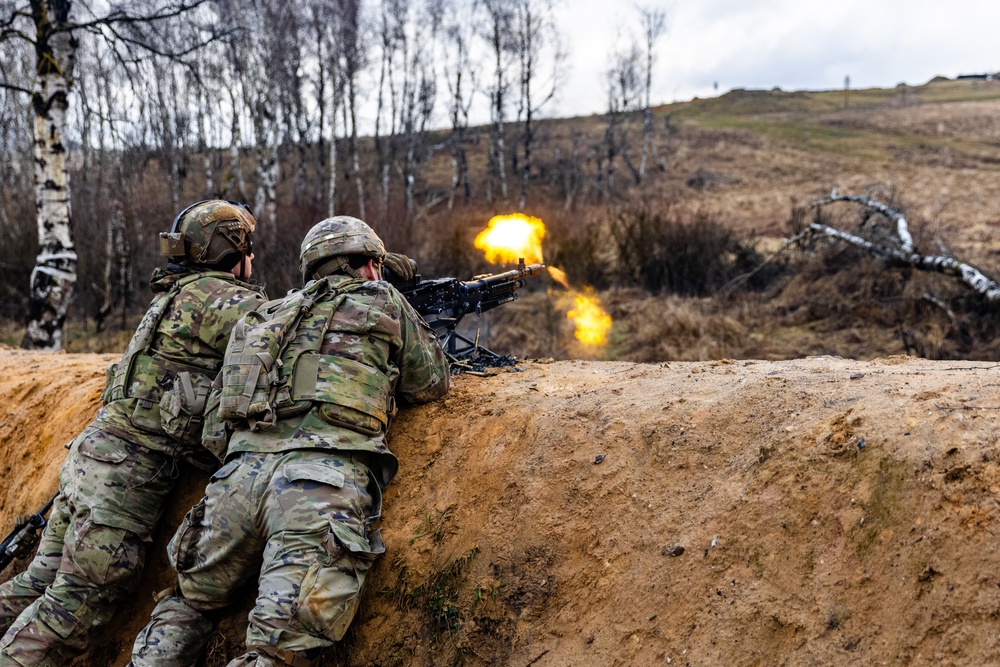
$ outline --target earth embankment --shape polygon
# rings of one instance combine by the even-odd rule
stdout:
[[[402,411],[392,429],[392,446],[401,458],[399,479],[386,491],[383,531],[389,550],[373,571],[360,616],[343,644],[322,659],[326,665],[602,665],[993,664],[1000,660],[1000,638],[995,631],[1000,603],[1000,556],[996,542],[1000,471],[998,366],[983,363],[927,361],[902,357],[865,362],[823,357],[781,362],[732,361],[656,364],[587,362],[523,363],[517,372],[457,378],[452,394],[431,405]],[[0,384],[8,401],[0,459],[6,484],[0,521],[40,505],[54,489],[63,446],[96,411],[106,356],[34,354],[0,351]],[[127,648],[152,607],[152,594],[171,583],[162,548],[170,531],[197,498],[204,476],[190,476],[167,511],[167,526],[152,548],[140,593],[124,605],[98,647],[75,664],[124,664]],[[225,664],[241,644],[247,598],[223,619],[210,647],[208,665]]]

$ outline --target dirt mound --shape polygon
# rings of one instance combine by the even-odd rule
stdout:
[[[401,412],[391,437],[401,460],[401,477],[387,492],[383,534],[390,548],[373,572],[361,615],[345,642],[325,656],[326,665],[361,665],[966,664],[991,664],[1000,649],[994,630],[1000,602],[1000,559],[994,541],[1000,484],[1000,389],[995,365],[896,358],[867,362],[821,357],[793,361],[642,364],[597,362],[524,363],[516,372],[457,379],[453,393],[433,405]],[[94,411],[105,358],[1,352],[0,359],[10,418],[0,432],[8,490],[0,520],[40,503],[53,487],[62,445]],[[123,654],[152,605],[151,593],[169,584],[161,535],[151,554],[142,592],[120,611],[105,642],[76,664],[125,664]],[[223,664],[242,641],[243,609],[227,614],[211,646],[209,665]],[[191,481],[170,509],[171,526],[196,498],[202,478]]]

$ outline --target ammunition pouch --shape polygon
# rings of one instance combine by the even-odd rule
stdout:
[[[183,445],[191,447],[200,447],[207,403],[212,386],[213,379],[204,373],[181,371],[175,374],[172,386],[163,392],[158,403],[159,417],[164,433]]]
[[[221,418],[219,410],[221,395],[221,376],[218,376],[209,394],[205,409],[201,443],[202,447],[206,450],[220,462],[224,461],[229,439],[229,433],[225,421]],[[217,463],[212,467],[218,467]]]
[[[395,410],[392,388],[386,375],[367,365],[350,359],[329,355],[311,353],[300,356],[294,368],[291,379],[291,400],[297,403],[304,402],[307,406],[315,402],[318,415],[327,423],[372,436],[378,435],[386,430],[390,419]]]
[[[101,395],[102,405],[107,405],[111,400],[112,388],[117,373],[118,363],[116,362],[109,364],[106,368],[106,383]]]

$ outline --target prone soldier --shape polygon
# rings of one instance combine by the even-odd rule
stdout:
[[[396,475],[398,462],[386,444],[386,432],[395,410],[395,398],[418,404],[440,398],[449,388],[449,365],[431,329],[393,286],[380,279],[385,247],[374,231],[358,219],[339,215],[316,224],[303,239],[299,261],[307,285],[245,317],[234,329],[223,366],[220,413],[234,428],[224,466],[214,474],[203,499],[191,510],[169,544],[169,558],[179,577],[175,592],[158,603],[148,624],[135,639],[131,664],[136,667],[194,665],[214,627],[207,614],[228,604],[241,583],[258,574],[258,597],[249,617],[246,653],[228,664],[239,665],[310,667],[323,647],[341,639],[356,613],[367,572],[384,547],[375,525],[381,512],[381,491]]]
[[[206,451],[201,441],[207,396],[220,367],[231,330],[238,319],[266,301],[261,291],[245,282],[252,274],[252,235],[257,223],[248,207],[240,203],[212,200],[195,203],[176,216],[171,231],[161,235],[161,250],[168,258],[166,269],[155,269],[150,283],[155,297],[119,362],[109,367],[102,408],[84,432],[72,441],[60,474],[59,491],[36,553],[27,570],[0,587],[0,665],[61,666],[86,649],[93,630],[108,621],[118,601],[134,587],[143,566],[145,552],[167,496],[178,477],[178,458],[208,471],[217,468],[219,452]]]

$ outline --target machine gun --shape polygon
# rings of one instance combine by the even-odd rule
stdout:
[[[477,332],[475,341],[457,332],[456,328],[463,317],[472,312],[479,314],[517,299],[517,290],[524,286],[524,279],[539,275],[546,265],[540,264],[526,265],[522,257],[516,269],[502,273],[477,275],[469,281],[462,281],[456,278],[444,278],[423,280],[420,275],[415,275],[412,280],[393,282],[413,308],[424,317],[434,330],[446,353],[453,362],[476,362],[486,365],[502,365],[503,357],[479,345]]]
[[[12,530],[0,545],[0,570],[6,568],[14,559],[23,557],[29,554],[37,544],[39,540],[39,531],[44,528],[47,522],[45,516],[51,508],[58,493],[57,491],[39,511],[26,517],[18,517]]]

